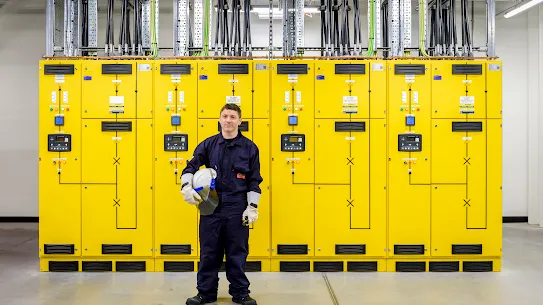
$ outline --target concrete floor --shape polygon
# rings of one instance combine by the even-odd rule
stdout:
[[[250,273],[252,295],[260,305],[273,304],[287,305],[362,304],[443,305],[448,304],[465,305],[543,304],[543,230],[526,224],[504,224],[504,254],[502,272],[496,273],[307,273],[300,274],[282,273]],[[37,255],[37,224],[0,224],[0,305],[7,305],[126,305],[182,305],[187,297],[195,295],[195,273],[97,273],[40,273]],[[228,292],[228,283],[225,276],[221,274],[218,304],[232,304]]]

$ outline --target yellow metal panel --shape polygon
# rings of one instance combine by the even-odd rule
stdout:
[[[487,94],[486,92],[487,104],[487,118],[500,119],[502,118],[502,71],[503,69],[501,60],[492,60],[486,62],[486,86]]]
[[[271,150],[272,163],[271,168],[272,178],[271,182],[272,188],[271,198],[273,202],[272,215],[272,255],[277,255],[277,244],[298,244],[307,245],[309,255],[313,254],[314,232],[314,138],[314,109],[313,105],[314,91],[314,69],[311,61],[292,61],[293,64],[307,65],[306,74],[297,74],[285,71],[279,74],[278,63],[273,62],[272,79],[272,117]],[[281,145],[282,134],[305,134],[305,151],[281,151]],[[290,127],[288,120],[288,115],[298,115],[298,125]],[[291,225],[284,225],[294,223],[297,229],[293,230]]]
[[[486,166],[487,177],[487,228],[488,234],[486,238],[486,243],[483,252],[485,255],[502,256],[502,211],[502,179],[503,175],[502,156],[502,121],[494,119],[487,119],[487,168]]]
[[[368,256],[382,256],[386,255],[385,251],[387,238],[387,191],[386,187],[387,183],[387,127],[385,119],[370,119],[369,169],[370,175],[369,184],[370,216],[370,221],[371,230],[364,233],[364,238],[368,240],[368,247],[366,250]],[[381,263],[379,263],[379,271],[383,271],[381,268]],[[383,263],[383,269],[385,264]]]
[[[81,64],[77,61],[40,61],[39,86],[39,134],[38,138],[39,160],[39,238],[40,257],[52,256],[51,254],[45,255],[44,244],[52,244],[73,245],[74,251],[73,256],[81,256],[81,210],[80,191],[81,171],[80,167],[81,151],[80,101],[81,91]],[[48,134],[71,134],[71,152],[65,152],[49,151]],[[73,65],[73,74],[50,74],[49,70],[45,75],[45,65]],[[64,126],[55,126],[55,116],[64,116]]]
[[[149,144],[152,140],[152,129],[151,120],[142,119],[127,121],[132,123],[132,132],[117,132],[118,140],[113,142],[114,132],[101,132],[99,120],[85,120],[84,136],[88,146],[83,147],[83,176],[93,178],[103,177],[101,181],[94,179],[84,180],[82,197],[83,223],[83,238],[84,256],[101,256],[102,244],[132,244],[132,256],[152,256],[152,173],[152,148]],[[101,157],[89,160],[84,157],[93,153]],[[113,167],[111,171],[104,172],[107,167]]]
[[[370,99],[369,97],[370,118],[385,118],[387,111],[387,65],[386,61],[382,60],[373,60],[368,62],[368,66],[372,68],[368,68],[370,75],[369,81],[370,81],[369,93]]]
[[[247,61],[225,60],[219,61],[212,60],[208,61],[202,61],[198,64],[199,78],[198,86],[199,114],[199,118],[212,118],[219,117],[220,110],[227,102],[237,104],[242,109],[242,117],[246,119],[253,117],[252,93],[253,65],[252,61]],[[247,65],[247,74],[219,74],[220,65],[243,65]]]
[[[270,112],[270,81],[271,83],[270,74],[271,70],[269,61],[261,60],[255,60],[253,64],[253,109],[253,118],[269,118]],[[243,114],[244,117],[249,117],[245,114]]]
[[[158,61],[154,72],[155,86],[155,116],[154,125],[155,139],[154,154],[155,158],[154,173],[154,203],[155,257],[162,257],[168,254],[161,254],[161,245],[190,245],[191,254],[174,256],[198,256],[197,208],[184,202],[180,192],[181,188],[180,177],[185,165],[198,143],[197,134],[197,83],[196,62],[178,61]],[[187,151],[165,151],[165,134],[187,134]],[[163,65],[175,65],[178,64],[190,64],[190,74],[164,74],[160,68],[172,67]],[[172,116],[180,116],[180,126],[172,125]]]
[[[115,61],[105,60],[99,60],[95,61],[83,61],[82,102],[83,111],[82,115],[83,119],[90,118],[116,119],[114,118],[132,119],[136,117],[136,92],[137,66],[134,61],[127,61],[119,60]],[[102,74],[104,67],[109,65],[128,65],[131,70],[131,74]],[[144,92],[142,98],[151,96]],[[122,113],[114,113],[111,111],[122,111]],[[151,110],[146,105],[144,109]]]
[[[261,175],[263,179],[262,183],[260,184],[261,194],[258,211],[258,220],[250,226],[249,251],[249,257],[263,257],[270,256],[270,213],[271,209],[270,202],[270,166],[269,162],[270,156],[270,131],[269,120],[265,119],[253,119],[252,137],[259,150],[260,166]]]
[[[429,62],[423,61],[409,61],[398,60],[388,64],[388,99],[389,103],[388,114],[388,153],[389,157],[388,174],[388,256],[394,256],[394,245],[422,245],[426,250],[430,244],[430,142],[430,112],[431,108]],[[404,151],[399,151],[398,134],[410,133],[422,134],[422,151],[418,152]],[[425,74],[396,74],[396,64],[408,64],[423,65]],[[406,126],[406,114],[415,115],[415,126]],[[422,255],[430,255],[426,251]]]
[[[486,118],[486,112],[485,75],[485,62],[480,60],[472,61],[433,61],[432,66],[432,100],[433,118]],[[470,67],[481,67],[481,74],[453,74],[453,66],[465,66]],[[473,109],[474,113],[466,113],[465,110],[469,111]]]
[[[134,71],[136,75],[137,82],[136,105],[136,118],[144,118],[148,119],[153,118],[153,103],[154,75],[153,70],[154,72],[157,68],[160,72],[160,67],[155,66],[156,62],[146,60],[144,61],[136,61],[135,64],[136,71]]]
[[[347,118],[369,118],[369,75],[368,62],[349,61],[343,62],[323,60],[315,62],[316,75],[315,86],[315,118],[332,118],[336,119]],[[346,66],[355,65],[363,66],[364,74],[336,74],[336,67]]]

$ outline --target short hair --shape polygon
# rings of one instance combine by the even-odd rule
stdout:
[[[235,104],[231,103],[227,103],[221,108],[220,113],[222,113],[224,109],[225,110],[233,110],[237,112],[239,117],[241,118],[241,110],[239,106]]]

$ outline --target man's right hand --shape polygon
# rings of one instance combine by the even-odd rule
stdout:
[[[184,196],[184,199],[187,203],[197,205],[201,200],[201,198],[199,194],[194,190],[190,184],[183,187],[182,192]]]

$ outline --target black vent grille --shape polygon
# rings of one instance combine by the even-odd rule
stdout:
[[[170,245],[166,245],[162,244],[161,247],[161,254],[182,255],[187,254],[191,254],[191,245],[189,244]]]
[[[219,64],[218,67],[218,74],[249,74],[249,68],[248,64]]]
[[[102,247],[102,254],[132,254],[132,244],[103,244]]]
[[[189,64],[161,64],[160,67],[160,73],[163,74],[175,74],[173,75],[179,74],[190,75],[191,73],[191,65]]]
[[[165,261],[164,264],[164,271],[167,272],[193,272],[194,270],[194,262],[183,262]]]
[[[90,261],[84,261],[82,264],[82,271],[86,272],[90,272],[94,271],[99,272],[103,272],[112,271],[112,262],[110,261],[101,261],[103,262],[98,261],[94,262]]]
[[[245,265],[245,272],[261,272],[262,270],[262,262],[260,261],[247,261]]]
[[[130,64],[102,64],[102,74],[132,74],[132,65]]]
[[[357,132],[364,132],[366,131],[365,126],[365,122],[335,122],[335,131],[338,132],[344,132],[348,131]]]
[[[308,254],[308,245],[278,245],[278,248],[277,253],[280,254]]]
[[[465,244],[463,245],[452,245],[452,254],[482,254],[483,249],[482,248],[482,244]]]
[[[335,254],[366,254],[366,245],[364,244],[360,244],[340,245],[336,244],[335,247]]]
[[[398,75],[424,75],[425,73],[425,66],[421,64],[395,64],[395,74]]]
[[[481,64],[453,64],[452,67],[452,74],[455,75],[463,74],[464,75],[482,75],[482,71],[483,69]]]
[[[430,262],[429,265],[429,271],[432,272],[458,272],[460,268],[459,266],[459,262],[457,261],[454,261],[450,262]]]
[[[394,254],[401,255],[413,255],[424,254],[424,245],[394,245]]]
[[[335,74],[365,74],[366,72],[366,68],[365,64],[335,64]]]
[[[426,270],[426,263],[424,262],[396,262],[396,272],[425,272]]]
[[[338,261],[340,262],[314,262],[314,272],[340,272],[344,271],[344,265],[342,261]]]
[[[49,261],[49,271],[52,272],[77,272],[79,269],[79,265],[78,261]]]
[[[125,262],[121,261],[117,261],[116,264],[116,271],[121,272],[145,272],[146,270],[146,262],[144,261]]]
[[[277,74],[307,74],[308,72],[308,68],[307,64],[278,64],[277,67]]]
[[[132,122],[110,122],[102,121],[102,132],[113,132],[122,131],[120,132],[127,131],[132,131]]]
[[[466,272],[492,272],[493,270],[493,263],[492,261],[488,261],[474,262],[464,261],[463,264],[463,271]]]
[[[287,262],[283,261],[281,262],[280,263],[280,272],[306,272],[310,271],[310,263],[309,261],[295,262]]]
[[[378,270],[378,264],[375,260],[374,262],[347,262],[347,271],[350,272],[377,272]]]
[[[482,132],[483,127],[482,126],[482,122],[452,122],[452,131],[455,132],[468,132],[466,131],[473,132]]]
[[[72,75],[76,72],[75,71],[74,65],[44,65],[44,75]]]
[[[44,247],[44,254],[59,254],[70,255],[75,253],[75,249],[73,244],[45,244]]]

